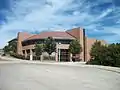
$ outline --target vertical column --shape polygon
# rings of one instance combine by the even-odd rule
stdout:
[[[70,62],[72,62],[72,53],[70,53]]]
[[[25,49],[25,59],[27,57],[27,53]]]
[[[56,47],[55,58],[56,62],[58,62],[58,49],[57,44],[56,42]]]
[[[32,49],[30,49],[30,60],[33,60]]]
[[[41,63],[43,60],[43,54],[40,55]]]
[[[60,49],[58,49],[59,59],[59,63],[60,61]]]
[[[55,57],[56,61],[57,63],[58,61],[58,49],[56,49]]]
[[[84,36],[85,38],[84,33],[84,31],[81,27],[79,31],[80,31],[79,35],[80,33],[80,43],[82,47],[82,51],[80,55],[80,57],[82,60],[83,62],[84,60],[84,51],[85,53],[84,49],[85,45],[84,44]]]
[[[19,32],[17,36],[17,54],[23,55],[22,50],[22,42],[21,44],[22,38],[22,33]]]

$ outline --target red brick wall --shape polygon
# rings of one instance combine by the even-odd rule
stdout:
[[[22,55],[23,54],[22,51],[22,43],[21,42],[31,36],[33,36],[31,34],[24,32],[19,32],[17,38],[18,39],[17,46],[17,53]]]
[[[87,59],[85,60],[89,61],[90,59],[90,51],[92,47],[92,46],[96,41],[96,40],[101,42],[102,45],[104,45],[108,43],[103,40],[99,40],[92,38],[87,38],[86,40],[86,44],[88,44],[86,46],[87,50],[86,48],[86,53]]]
[[[79,40],[82,47],[82,53],[80,55],[80,60],[81,58],[83,62],[84,58],[86,61],[90,60],[90,54],[89,54],[92,46],[96,41],[96,39],[92,39],[85,36],[84,35],[84,30],[81,28],[76,28],[66,31],[68,33],[74,37]],[[101,41],[102,44],[106,44],[108,43],[103,40],[99,40],[97,41]],[[84,41],[84,37],[85,39],[85,44]],[[84,49],[85,47],[85,51]],[[84,55],[85,55],[85,56],[84,57]]]
[[[79,40],[82,47],[82,53],[80,55],[80,60],[81,58],[83,62],[84,59],[84,57],[87,62],[90,58],[90,54],[89,53],[91,49],[92,46],[96,40],[97,39],[91,39],[89,38],[84,36],[84,31],[82,28],[76,28],[66,31],[67,33]],[[18,35],[17,39],[18,37],[17,50],[18,55],[19,54],[23,54],[22,52],[22,48],[23,49],[26,47],[22,47],[22,43],[21,42],[31,36],[33,35],[25,32],[20,32],[19,31]],[[102,44],[108,44],[103,40],[98,40],[101,41]],[[84,37],[85,37],[85,45],[84,44]],[[85,51],[84,48],[84,46],[85,47]],[[28,47],[30,46],[25,46]],[[85,58],[84,56],[85,53]]]
[[[66,32],[74,37],[79,40],[82,47],[82,53],[80,55],[80,60],[81,58],[83,62],[84,60],[84,45],[85,47],[84,42],[84,33],[82,28],[75,28],[67,31]]]

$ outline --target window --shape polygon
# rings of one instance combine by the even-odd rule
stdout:
[[[21,51],[24,53],[22,54],[25,54],[25,50]]]
[[[30,54],[30,49],[28,49],[26,50],[27,54]]]

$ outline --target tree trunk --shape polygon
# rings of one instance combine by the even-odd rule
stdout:
[[[49,62],[50,60],[50,54],[49,56]]]
[[[43,60],[43,55],[40,55],[41,63]]]

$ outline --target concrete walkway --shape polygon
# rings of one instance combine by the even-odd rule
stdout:
[[[120,73],[120,68],[116,67],[105,66],[95,65],[86,65],[85,62],[52,62],[54,61],[50,62],[46,62],[34,61],[25,60],[13,58],[11,57],[4,57],[0,56],[0,60],[1,58],[0,63],[21,63],[34,64],[45,64],[56,65],[60,65],[71,66],[84,67],[96,68],[105,70],[114,72],[119,73]]]

